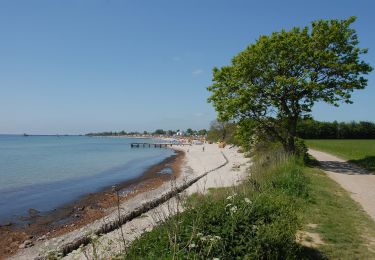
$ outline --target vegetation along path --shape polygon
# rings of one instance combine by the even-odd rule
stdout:
[[[321,167],[327,174],[331,178],[341,185],[344,189],[350,192],[352,198],[360,204],[366,212],[370,215],[373,220],[375,220],[375,175],[371,174],[371,173],[364,169],[349,163],[348,162],[333,155],[323,152],[309,149],[309,154],[311,154],[315,159],[319,161]]]

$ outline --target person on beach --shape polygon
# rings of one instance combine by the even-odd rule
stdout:
[[[202,149],[204,153],[205,150],[205,147],[203,145]]]

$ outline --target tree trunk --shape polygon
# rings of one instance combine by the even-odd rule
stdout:
[[[298,117],[294,117],[294,116],[288,119],[287,137],[286,140],[286,146],[284,146],[284,148],[288,153],[295,154],[296,152],[296,148],[295,143],[296,133],[297,123]]]

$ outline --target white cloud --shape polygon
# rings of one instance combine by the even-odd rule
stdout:
[[[194,116],[199,117],[201,117],[205,114],[201,113],[197,112],[199,113],[194,113]]]
[[[192,74],[196,76],[202,74],[204,71],[201,69],[197,69],[193,71]]]

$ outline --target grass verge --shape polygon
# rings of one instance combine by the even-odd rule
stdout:
[[[304,223],[305,221],[304,231],[318,235],[324,243],[316,245],[322,255],[330,259],[375,259],[375,223],[362,209],[359,204],[352,200],[347,192],[320,170],[315,168],[305,167],[305,173],[309,176],[310,182],[310,196],[304,208]]]

